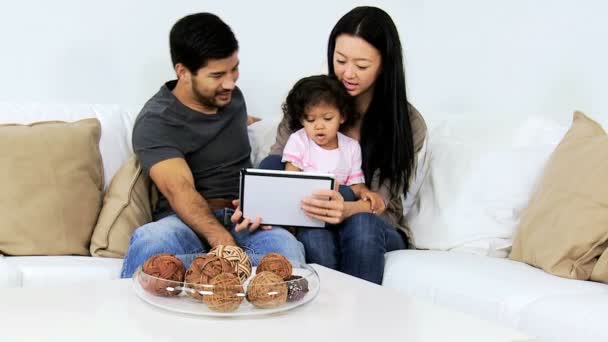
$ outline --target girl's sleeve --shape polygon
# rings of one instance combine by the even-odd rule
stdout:
[[[290,135],[282,151],[282,162],[289,162],[295,166],[302,170],[304,169],[304,161],[303,159],[305,151],[305,143],[298,134],[297,132]]]
[[[364,174],[361,168],[362,162],[362,154],[360,146],[357,141],[353,141],[350,148],[351,158],[351,167],[350,172],[345,182],[345,185],[352,185],[356,184],[365,183],[365,179]]]

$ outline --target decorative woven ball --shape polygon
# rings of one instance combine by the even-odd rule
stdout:
[[[268,253],[261,259],[256,269],[256,273],[264,272],[265,271],[269,271],[278,275],[284,280],[288,279],[292,273],[292,266],[290,262],[283,255],[276,253]]]
[[[239,247],[235,246],[230,246],[218,245],[212,249],[208,254],[218,256],[228,260],[232,263],[235,270],[241,282],[244,283],[251,274],[252,267],[249,258],[245,252]]]
[[[249,283],[247,289],[247,300],[257,307],[266,309],[278,307],[286,302],[287,298],[287,287],[282,278],[274,273],[267,271],[263,272],[257,273]]]
[[[239,278],[233,273],[222,273],[211,279],[209,285],[214,286],[209,290],[213,293],[203,296],[203,302],[212,310],[222,312],[230,312],[236,310],[244,299],[245,292]]]
[[[185,276],[186,287],[190,289],[185,292],[194,299],[203,300],[203,295],[200,291],[208,291],[209,287],[201,286],[196,285],[202,285],[209,284],[211,279],[222,273],[235,273],[233,266],[228,260],[212,255],[197,256],[192,262]]]
[[[309,290],[308,281],[300,276],[292,275],[286,281],[288,289],[287,302],[294,302],[299,301],[305,297]]]
[[[140,283],[145,290],[155,295],[162,296],[175,296],[179,294],[181,290],[180,288],[183,281],[186,270],[182,261],[174,255],[170,254],[156,254],[148,259],[142,266],[142,270],[145,275],[140,276]]]

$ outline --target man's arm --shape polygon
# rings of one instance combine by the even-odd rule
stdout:
[[[218,222],[208,205],[205,199],[196,191],[192,174],[190,169],[185,160],[181,158],[172,158],[154,164],[150,170],[150,176],[160,191],[167,199],[173,209],[182,220],[202,239],[206,240],[212,248],[218,245],[237,245],[231,235],[220,222]]]

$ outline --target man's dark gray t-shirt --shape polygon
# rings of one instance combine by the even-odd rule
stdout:
[[[132,141],[134,150],[144,170],[148,174],[152,166],[161,161],[173,158],[183,158],[191,169],[196,189],[205,199],[221,198],[226,199],[238,198],[239,184],[239,173],[241,169],[251,167],[250,155],[251,151],[247,130],[247,112],[243,95],[237,87],[233,92],[231,102],[225,108],[220,108],[216,114],[208,115],[193,110],[181,103],[171,92],[177,81],[169,81],[143,107],[134,124]],[[174,213],[166,198],[160,194],[160,199],[153,217],[157,220]]]

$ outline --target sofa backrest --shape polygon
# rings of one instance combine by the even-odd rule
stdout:
[[[100,150],[102,155],[104,171],[104,188],[106,189],[114,175],[125,161],[133,154],[131,138],[133,124],[140,110],[139,106],[85,104],[21,104],[0,102],[0,124],[11,123],[26,124],[43,121],[74,121],[94,117],[101,121],[102,133],[100,141]],[[267,155],[276,133],[276,128],[279,121],[278,119],[265,119],[249,127],[249,133],[252,150],[252,160],[255,166]]]
[[[71,105],[57,104],[53,105],[0,103],[0,123],[10,123],[27,124],[35,122],[56,120],[65,121],[74,121],[85,118],[95,117],[101,122],[102,132],[100,143],[100,150],[102,155],[104,170],[104,189],[110,182],[112,177],[132,153],[131,132],[134,121],[139,111],[138,107],[133,106],[105,105]]]

